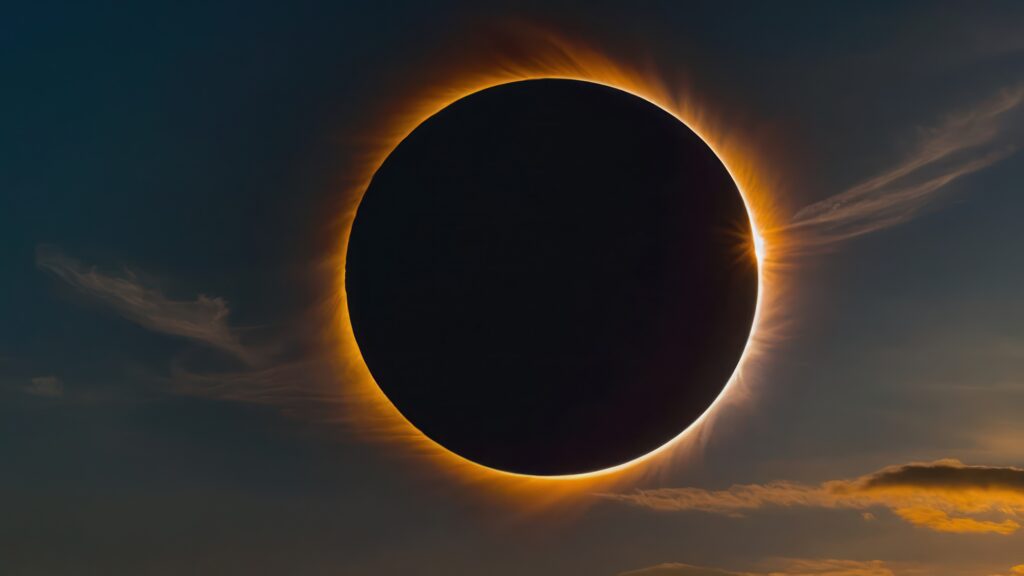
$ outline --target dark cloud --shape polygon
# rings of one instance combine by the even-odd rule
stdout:
[[[1024,469],[1011,467],[965,466],[954,461],[941,461],[929,464],[910,464],[886,469],[866,478],[863,484],[865,490],[904,487],[917,487],[929,489],[935,488],[1020,491],[1024,494]]]

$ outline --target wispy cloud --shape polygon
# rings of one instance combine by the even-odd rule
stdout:
[[[25,393],[36,396],[54,398],[58,398],[64,396],[64,389],[63,382],[58,378],[54,376],[41,376],[31,378],[30,383],[24,389]]]
[[[618,576],[895,576],[895,572],[883,562],[875,560],[865,561],[830,559],[807,559],[793,558],[776,560],[772,566],[763,571],[751,572],[735,571],[676,563],[665,563],[638,570],[622,573]]]
[[[783,482],[732,486],[728,489],[715,491],[696,488],[677,488],[642,490],[631,493],[603,495],[607,498],[660,511],[696,511],[738,517],[756,510],[772,507],[796,507],[863,510],[880,507],[887,508],[907,522],[939,532],[1011,534],[1021,528],[1018,522],[1024,514],[1024,469],[1008,467],[967,466],[956,460],[942,460],[929,463],[916,463],[891,467],[855,479],[830,481],[817,485]]]
[[[788,229],[802,234],[805,247],[819,248],[896,225],[910,218],[942,189],[958,179],[988,167],[1005,158],[1015,151],[1014,145],[1005,138],[1011,114],[1024,102],[1024,86],[1018,86],[1001,92],[970,109],[949,117],[937,127],[925,130],[915,151],[895,166],[846,190],[802,208],[794,216]]]
[[[332,366],[328,361],[314,357],[290,362],[284,362],[268,367],[231,372],[199,372],[190,370],[178,362],[172,368],[171,383],[174,393],[223,401],[276,407],[287,415],[313,422],[328,422],[340,419],[339,405],[344,397],[337,388]]]
[[[860,561],[856,560],[826,559],[780,558],[759,563],[759,569],[755,571],[738,571],[680,563],[664,563],[637,570],[620,573],[619,576],[892,576],[932,574],[936,573],[938,567],[918,564],[892,563],[876,560]],[[978,568],[972,571],[960,572],[977,576],[987,576],[992,571],[982,568]],[[1024,564],[1010,568],[1008,576],[1024,575]]]
[[[277,341],[259,347],[242,343],[229,323],[229,307],[223,299],[199,295],[194,300],[171,300],[152,282],[130,270],[114,273],[101,272],[94,266],[87,266],[51,247],[43,246],[37,249],[37,267],[51,273],[81,293],[146,329],[187,339],[231,354],[247,363],[241,369],[229,371],[211,371],[188,366],[183,355],[172,359],[169,376],[156,377],[171,393],[220,401],[276,407],[286,414],[309,421],[326,422],[338,419],[342,395],[336,387],[334,367],[320,350],[286,354],[285,342]],[[25,391],[39,395],[54,395],[59,382],[41,378]]]
[[[200,294],[193,300],[171,300],[158,287],[148,284],[134,272],[126,269],[117,274],[100,272],[95,266],[86,266],[51,246],[39,246],[36,252],[37,268],[47,271],[88,297],[109,307],[125,318],[150,330],[183,338],[227,352],[247,362],[251,362],[253,358],[249,351],[241,344],[236,334],[228,324],[229,309],[225,300]]]

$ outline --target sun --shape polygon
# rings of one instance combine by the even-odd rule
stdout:
[[[490,493],[527,496],[533,504],[563,501],[621,484],[665,469],[669,463],[698,451],[706,428],[724,403],[745,401],[751,394],[751,373],[762,353],[777,336],[776,321],[781,281],[776,251],[785,243],[776,220],[776,196],[755,151],[746,148],[734,129],[716,119],[712,107],[700,105],[690,93],[668,89],[665,79],[656,74],[639,72],[577,42],[571,42],[550,34],[532,33],[525,53],[499,50],[474,65],[460,67],[423,86],[413,86],[407,97],[381,115],[372,144],[360,164],[352,187],[345,191],[345,209],[339,217],[341,236],[333,263],[336,271],[336,318],[334,324],[339,368],[347,401],[344,417],[364,439],[387,447],[422,469],[441,473],[454,481],[477,486]],[[391,151],[422,122],[461,98],[498,85],[533,79],[568,79],[600,84],[632,94],[664,110],[695,132],[717,155],[736,184],[749,217],[752,233],[745,255],[757,261],[757,302],[750,333],[737,366],[721,393],[698,419],[667,443],[639,457],[619,465],[587,473],[556,476],[537,476],[497,470],[466,459],[429,439],[406,420],[375,383],[358,349],[349,315],[345,285],[345,255],[355,211],[371,179]]]

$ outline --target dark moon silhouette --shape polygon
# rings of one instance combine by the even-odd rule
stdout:
[[[758,292],[757,262],[750,256],[751,222],[735,182],[707,144],[669,113],[627,92],[587,82],[567,80],[530,80],[496,86],[460,99],[421,124],[394,149],[373,178],[357,211],[348,248],[345,281],[350,315],[358,347],[377,384],[398,409],[418,430],[454,453],[488,467],[525,474],[560,475],[596,471],[635,459],[670,441],[701,416],[723,390],[741,357],[752,327]]]

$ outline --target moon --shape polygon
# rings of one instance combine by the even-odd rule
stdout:
[[[758,299],[758,264],[748,247],[754,244],[751,219],[737,185],[713,150],[685,124],[651,102],[616,88],[579,80],[539,79],[500,84],[463,97],[421,123],[392,151],[374,175],[358,207],[347,247],[344,289],[358,349],[381,391],[416,429],[451,452],[486,467],[518,474],[556,476],[594,472],[632,461],[668,443],[702,416],[728,384],[750,337]]]

